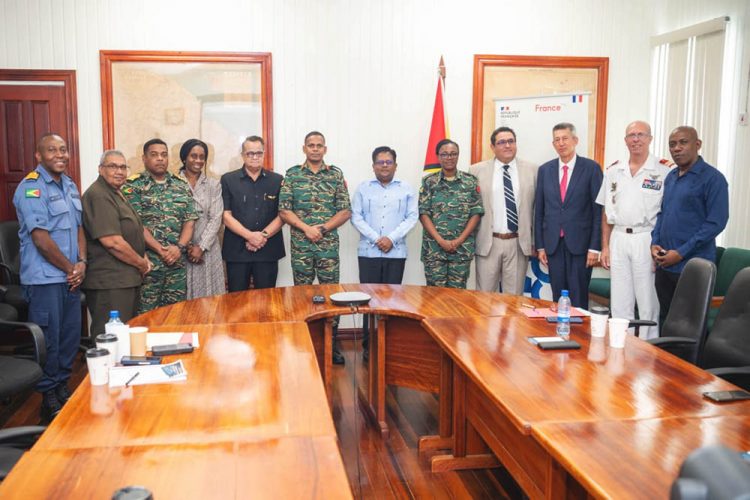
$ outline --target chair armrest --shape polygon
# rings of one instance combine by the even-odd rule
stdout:
[[[669,353],[693,364],[696,364],[696,360],[698,344],[695,339],[687,337],[657,337],[659,338],[648,339],[647,342]]]
[[[659,337],[650,339],[646,342],[659,347],[663,347],[687,345],[696,345],[696,340],[692,338],[686,337]]]
[[[4,299],[8,289],[4,285],[0,285],[0,301],[4,301]]]
[[[646,326],[657,326],[657,322],[652,321],[648,320],[638,320],[632,319],[634,320],[628,320],[630,321],[628,327],[628,328]]]
[[[711,299],[710,307],[713,308],[717,308],[721,307],[724,301],[724,296],[713,296]]]
[[[0,445],[26,449],[31,447],[46,429],[46,426],[24,426],[2,429],[0,429]]]
[[[0,325],[25,330],[31,334],[35,350],[35,361],[43,368],[46,362],[46,344],[44,334],[41,328],[37,324],[29,322],[21,322],[0,320]]]
[[[7,264],[0,262],[0,268],[2,279],[2,283],[7,284],[13,284],[12,274],[12,270]]]
[[[744,389],[750,391],[750,366],[743,366],[741,367],[725,367],[708,369],[707,371]]]

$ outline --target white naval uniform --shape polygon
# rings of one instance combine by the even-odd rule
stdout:
[[[610,303],[613,318],[634,318],[634,309],[637,302],[640,319],[659,322],[659,306],[654,283],[654,268],[650,250],[651,236],[661,205],[665,178],[672,164],[669,160],[660,160],[651,153],[644,164],[635,175],[631,176],[628,161],[617,161],[607,168],[596,202],[604,207],[607,223],[614,225],[610,239],[610,270],[611,288]],[[658,337],[658,327],[641,327],[639,336],[646,339]]]

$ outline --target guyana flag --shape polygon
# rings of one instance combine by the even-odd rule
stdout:
[[[434,107],[431,125],[423,171],[425,173],[430,173],[438,171],[441,168],[435,150],[436,146],[440,141],[449,137],[448,123],[445,112],[444,98],[445,94],[444,90],[445,68],[442,55],[440,59],[437,87]]]

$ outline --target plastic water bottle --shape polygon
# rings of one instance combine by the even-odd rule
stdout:
[[[571,303],[568,290],[563,290],[557,306],[557,317],[556,332],[558,336],[569,337],[570,331],[570,317]]]
[[[120,358],[124,355],[130,355],[130,344],[129,327],[121,321],[118,310],[112,310],[109,314],[109,320],[105,325],[105,333],[113,334],[117,336],[118,341],[117,342],[118,346],[117,350],[118,354],[117,356]],[[120,359],[115,360],[119,363]]]

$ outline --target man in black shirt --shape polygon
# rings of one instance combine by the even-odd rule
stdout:
[[[249,288],[251,276],[255,289],[275,287],[278,273],[278,260],[286,256],[281,232],[282,222],[278,214],[278,198],[283,178],[281,175],[264,169],[264,140],[258,136],[250,136],[243,141],[241,152],[244,165],[238,170],[224,174],[221,179],[222,194],[224,205],[223,220],[225,227],[222,255],[227,265],[228,287],[230,292],[245,290]]]

